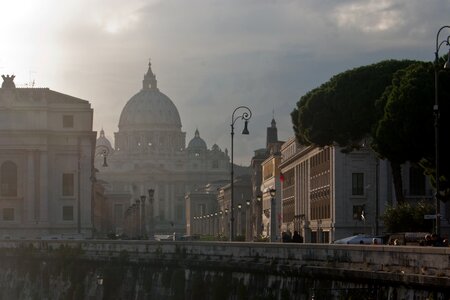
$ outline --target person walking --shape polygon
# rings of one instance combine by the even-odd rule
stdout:
[[[294,231],[293,237],[292,238],[292,242],[299,243],[303,243],[303,237],[297,232],[299,231]]]

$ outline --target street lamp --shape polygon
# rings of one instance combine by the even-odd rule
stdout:
[[[238,211],[238,218],[237,235],[239,235],[239,237],[242,233],[242,213],[241,211],[242,205],[240,204],[237,205]]]
[[[213,229],[214,235],[218,235],[219,233],[219,223],[218,212],[215,212],[214,215],[214,227]]]
[[[248,124],[248,120],[251,118],[252,114],[251,110],[245,106],[239,106],[234,110],[232,114],[231,131],[231,173],[230,171],[231,179],[231,208],[230,231],[230,241],[234,241],[234,144],[233,140],[234,134],[234,125],[237,120],[241,119],[245,121],[245,125],[242,134],[248,135],[249,133],[247,126]],[[244,110],[240,115],[238,114],[235,118],[235,114],[239,110]]]
[[[100,274],[98,274],[96,278],[96,282],[98,286],[102,286],[103,284],[103,279],[104,281],[103,276],[100,272]]]
[[[250,200],[247,200],[246,203],[245,220],[245,233],[246,241],[250,241],[251,239],[251,230],[250,213],[250,204],[251,204]]]
[[[96,149],[96,153],[100,154],[103,158],[103,162],[102,167],[108,167],[107,161],[107,157],[108,157],[110,153],[110,149],[107,146],[103,145],[98,145]]]
[[[440,235],[440,170],[439,163],[440,165],[439,154],[439,120],[440,116],[439,109],[438,83],[439,69],[439,53],[440,47],[444,44],[450,47],[450,36],[448,36],[446,40],[439,42],[439,36],[441,31],[446,28],[450,28],[450,26],[446,25],[447,26],[443,26],[438,30],[436,38],[436,46],[434,67],[435,75],[435,103],[433,108],[435,120],[434,119],[435,135],[435,184],[436,190],[435,194],[436,208],[436,227],[435,231],[438,236]],[[450,68],[450,50],[449,52],[448,59],[444,66],[445,70]]]
[[[220,236],[222,236],[224,231],[223,228],[224,227],[223,224],[224,221],[223,218],[224,220],[223,216],[223,212],[221,209],[219,212],[219,232]]]
[[[229,235],[230,226],[229,223],[229,217],[228,212],[229,214],[229,210],[226,206],[224,210],[225,218],[225,227],[224,225],[225,230],[225,234],[228,235]]]
[[[146,236],[146,220],[145,207],[146,197],[145,195],[141,195],[141,231],[141,236]]]
[[[136,232],[139,237],[137,238],[139,239],[141,238],[142,230],[141,221],[142,223],[141,214],[141,210],[140,199],[137,199],[135,200],[136,204],[137,212],[136,210],[137,218],[137,224],[138,226]]]
[[[261,210],[262,204],[262,195],[260,194],[259,193],[256,197],[256,213],[255,220],[256,224],[255,225],[256,235],[257,237],[261,236],[262,226],[262,208]]]
[[[271,198],[270,213],[270,240],[271,242],[275,242],[276,240],[276,220],[275,207],[275,203],[276,189],[272,187],[268,188],[264,191],[268,192]]]
[[[154,189],[148,189],[149,199],[149,214],[150,218],[149,231],[149,239],[153,240],[154,238],[154,215],[153,211],[154,193]]]

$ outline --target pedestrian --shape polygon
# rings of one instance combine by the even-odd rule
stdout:
[[[297,232],[299,231],[294,231],[293,237],[292,238],[292,242],[297,243],[303,243],[303,237]]]
[[[433,242],[432,241],[431,236],[432,235],[429,234],[425,235],[425,246],[432,246]]]
[[[442,247],[443,245],[443,243],[442,238],[435,233],[434,232],[431,236],[431,245],[435,247]]]
[[[282,233],[282,242],[285,243],[286,243],[291,241],[291,239],[288,233],[284,231]]]

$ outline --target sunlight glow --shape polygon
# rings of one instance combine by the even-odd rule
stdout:
[[[98,17],[96,18],[96,22],[100,28],[101,28],[108,33],[113,34],[115,34],[127,29],[131,28],[138,20],[138,17],[134,15],[129,15],[127,16],[112,16]]]

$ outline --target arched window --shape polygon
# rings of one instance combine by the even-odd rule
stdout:
[[[8,162],[3,163],[0,170],[1,196],[8,197],[13,197],[17,196],[17,165],[10,161],[6,161]]]

